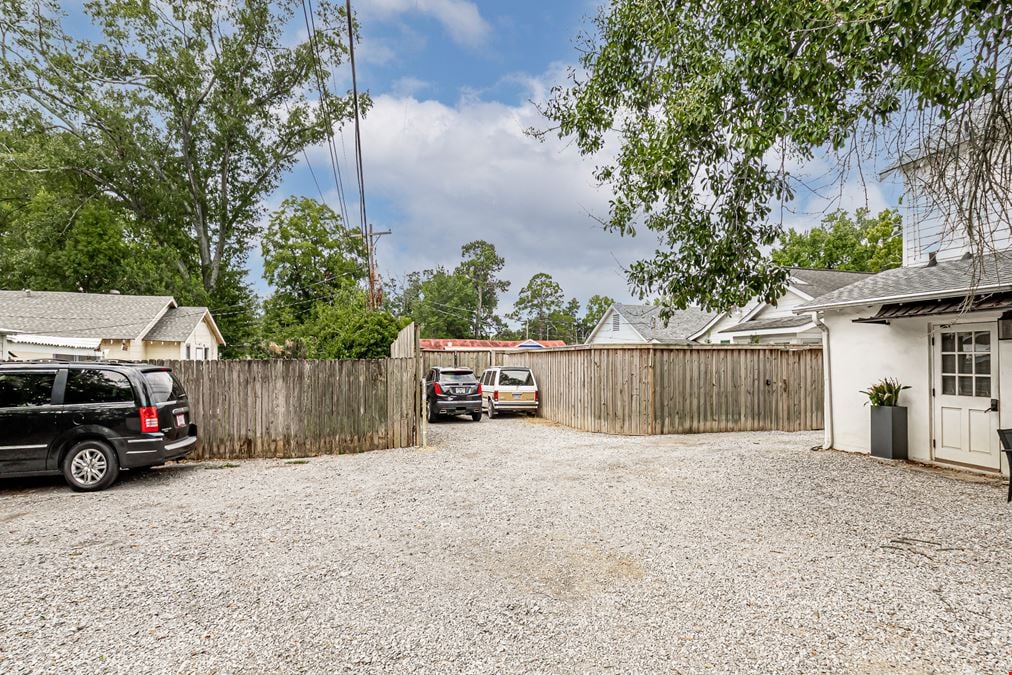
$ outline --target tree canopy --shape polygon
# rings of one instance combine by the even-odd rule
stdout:
[[[866,209],[858,209],[853,217],[841,210],[826,215],[820,224],[805,232],[788,230],[782,238],[780,247],[773,251],[772,258],[778,265],[876,273],[888,269],[899,267],[902,263],[902,225],[900,216],[895,210],[885,210],[872,218]]]
[[[305,149],[322,141],[350,115],[350,100],[328,91],[324,74],[344,60],[344,7],[328,0],[317,1],[313,27],[294,39],[289,29],[302,5],[294,0],[270,1],[174,0],[168,3],[84,2],[91,30],[65,30],[62,11],[53,3],[0,0],[0,122],[0,126],[28,135],[57,137],[45,152],[22,156],[4,170],[45,175],[51,180],[72,183],[80,203],[97,199],[106,204],[144,245],[166,251],[179,276],[197,280],[204,297],[192,299],[223,309],[239,299],[255,306],[242,280],[249,245],[260,232],[264,198],[278,187],[282,177]],[[233,344],[237,337],[225,321],[226,339]],[[96,211],[82,207],[71,219]]]
[[[971,122],[982,142],[958,146],[975,157],[1007,156],[1012,138],[1006,88],[1011,76],[1007,2],[954,3],[947,0],[861,0],[742,2],[735,0],[614,0],[597,16],[592,33],[580,44],[582,70],[573,72],[569,86],[556,88],[542,109],[555,127],[541,131],[573,139],[582,153],[604,157],[596,177],[615,192],[606,227],[625,235],[645,226],[659,235],[660,247],[653,258],[630,265],[628,278],[639,293],[661,295],[670,306],[685,307],[692,301],[712,310],[744,305],[755,296],[771,302],[780,295],[788,275],[767,253],[783,233],[775,208],[792,203],[804,186],[803,166],[820,152],[836,154],[844,170],[862,156],[881,151],[887,139],[896,158],[904,145],[957,117],[956,130]],[[1007,200],[1008,182],[1003,190],[963,190]],[[962,209],[963,223],[969,229],[978,209]],[[978,165],[973,186],[987,184]],[[939,175],[959,178],[950,166]]]

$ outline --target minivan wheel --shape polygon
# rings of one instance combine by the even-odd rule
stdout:
[[[101,441],[93,440],[87,440],[76,444],[67,453],[64,459],[62,469],[65,480],[74,491],[96,491],[106,489],[116,481],[119,471],[118,463],[115,453],[111,447]]]
[[[435,410],[435,406],[434,402],[427,405],[427,420],[430,424],[436,422],[438,416]]]
[[[490,397],[488,400],[488,410],[487,412],[489,419],[493,419],[497,414],[494,406],[493,401]]]

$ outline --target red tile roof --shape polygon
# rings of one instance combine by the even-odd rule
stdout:
[[[426,350],[482,349],[514,349],[526,342],[530,342],[539,344],[546,348],[567,346],[565,342],[560,340],[525,340],[519,341],[497,340],[457,339],[420,339],[421,349]]]

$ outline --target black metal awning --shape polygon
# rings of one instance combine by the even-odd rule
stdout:
[[[977,295],[970,299],[964,296],[883,305],[874,316],[855,319],[853,323],[887,324],[894,319],[921,317],[956,313],[1003,310],[1012,309],[1012,292],[996,293]]]

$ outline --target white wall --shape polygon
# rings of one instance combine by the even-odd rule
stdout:
[[[826,312],[823,320],[829,329],[829,353],[827,361],[832,381],[831,390],[834,445],[839,450],[870,453],[870,413],[865,395],[859,392],[885,377],[896,378],[903,384],[912,387],[901,394],[900,403],[908,408],[908,456],[914,460],[928,462],[932,461],[931,362],[930,326],[949,319],[954,323],[990,322],[997,319],[996,313],[976,313],[965,316],[919,318],[895,320],[889,325],[852,323],[854,318],[872,316],[880,308],[876,307]],[[1012,426],[1012,342],[999,342],[999,428]]]
[[[609,309],[606,313],[596,332],[592,335],[586,344],[641,344],[645,342],[642,336],[619,314],[619,330],[614,330],[613,318],[615,314],[614,309]]]
[[[768,305],[764,307],[756,314],[754,318],[773,318],[778,317],[793,316],[792,309],[808,301],[808,300],[789,289],[777,301],[776,306]]]
[[[210,350],[210,354],[206,360],[218,360],[218,344],[209,326],[205,317],[197,326],[193,332],[182,346],[182,356],[179,358],[185,358],[185,345],[189,344],[191,348],[191,359],[196,359],[196,347],[202,347]]]

